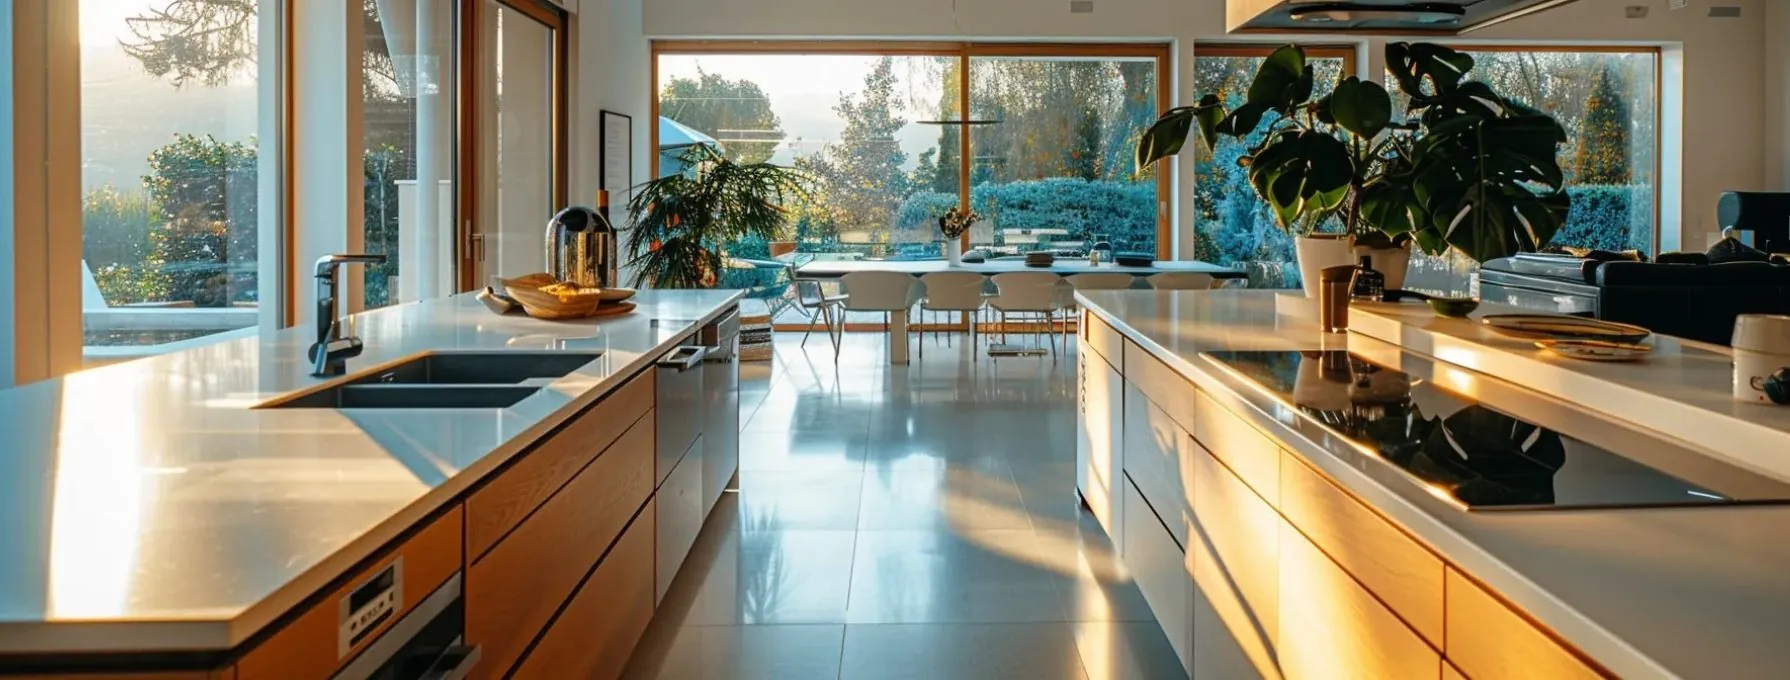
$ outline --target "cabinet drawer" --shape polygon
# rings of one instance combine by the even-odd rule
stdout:
[[[1190,431],[1201,445],[1247,484],[1271,506],[1278,507],[1280,450],[1274,440],[1256,429],[1242,418],[1217,404],[1210,396],[1200,391],[1196,397],[1196,405],[1193,412],[1195,425]]]
[[[619,677],[653,616],[655,502],[650,500],[615,545],[518,668],[513,679],[583,678],[610,680]]]
[[[236,666],[239,680],[304,680],[329,678],[345,662],[363,650],[462,567],[463,514],[460,505],[448,511],[384,553],[369,566],[359,571],[260,645],[248,652]],[[396,605],[382,622],[363,629],[358,642],[344,647],[340,623],[346,599],[370,583],[386,577],[388,568],[398,596]]]
[[[1124,446],[1123,467],[1139,490],[1165,522],[1178,545],[1187,545],[1187,519],[1192,512],[1185,484],[1191,481],[1191,437],[1159,408],[1144,397],[1134,384],[1126,383],[1122,441]],[[1183,460],[1190,468],[1183,471]]]
[[[614,444],[468,570],[466,586],[467,638],[470,644],[482,646],[483,659],[473,673],[493,678],[506,672],[593,567],[603,553],[647,501],[653,490],[653,422],[650,416],[643,416]]]
[[[1124,346],[1126,342],[1123,336],[1102,319],[1090,312],[1084,311],[1081,319],[1082,333],[1086,347],[1093,350],[1114,367],[1123,372],[1125,368]]]
[[[1139,390],[1184,429],[1197,434],[1194,417],[1196,408],[1196,388],[1178,373],[1128,339],[1125,343],[1125,379],[1137,386]]]
[[[1282,452],[1281,479],[1281,511],[1287,520],[1433,645],[1439,648],[1443,646],[1443,561],[1348,495],[1290,453]]]
[[[1305,678],[1417,679],[1440,679],[1441,655],[1297,531],[1281,531],[1280,599],[1281,603],[1279,645],[1282,673],[1290,680]],[[1530,678],[1551,677],[1544,674],[1531,674]]]
[[[646,370],[573,419],[559,431],[527,453],[470,496],[466,502],[467,522],[467,553],[472,561],[478,559],[526,517],[563,486],[654,406],[654,371]]]
[[[1603,675],[1476,584],[1451,568],[1446,572],[1446,653],[1451,662],[1462,672],[1475,680],[1499,680],[1507,678],[1599,678]]]
[[[1204,449],[1194,445],[1192,458],[1194,486],[1191,491],[1194,504],[1194,532],[1190,532],[1189,544],[1208,554],[1209,560],[1193,562],[1194,574],[1200,587],[1211,592],[1214,603],[1226,617],[1226,623],[1235,629],[1256,622],[1269,647],[1273,647],[1277,633],[1279,537],[1283,520],[1276,512]]]
[[[657,505],[655,603],[663,599],[702,527],[704,515],[702,504],[702,475],[703,439],[699,437],[672,471],[668,474],[655,497]]]
[[[1163,524],[1146,503],[1133,482],[1126,478],[1122,483],[1123,512],[1126,519],[1123,527],[1126,550],[1124,561],[1162,630],[1185,668],[1192,657],[1193,616],[1192,611],[1192,586],[1184,566],[1184,555]]]
[[[1451,663],[1446,659],[1444,659],[1442,674],[1443,680],[1467,680],[1466,676],[1462,673]]]

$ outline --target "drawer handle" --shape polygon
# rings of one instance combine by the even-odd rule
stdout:
[[[679,372],[686,372],[695,368],[701,364],[705,353],[705,348],[697,346],[681,346],[666,355],[657,362],[658,367],[666,369],[674,368]]]
[[[464,680],[483,655],[479,646],[453,646],[444,650],[431,667],[421,677],[425,680]]]

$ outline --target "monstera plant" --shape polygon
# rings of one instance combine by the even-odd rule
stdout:
[[[1282,228],[1303,237],[1336,218],[1357,238],[1395,242],[1412,240],[1432,255],[1453,248],[1480,262],[1546,246],[1565,219],[1570,206],[1558,157],[1566,132],[1553,118],[1469,78],[1474,62],[1470,56],[1439,45],[1403,42],[1386,45],[1386,64],[1396,84],[1410,100],[1402,116],[1394,116],[1392,97],[1382,85],[1354,77],[1341,78],[1329,94],[1314,99],[1313,69],[1299,46],[1282,46],[1263,61],[1241,104],[1229,109],[1216,94],[1206,94],[1194,105],[1170,109],[1141,137],[1136,154],[1140,169],[1179,152],[1196,124],[1209,149],[1221,135],[1243,139],[1263,130],[1261,140],[1240,159],[1256,192],[1268,203]]]

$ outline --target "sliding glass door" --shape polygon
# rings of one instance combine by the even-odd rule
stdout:
[[[473,287],[488,285],[493,277],[515,277],[543,270],[542,233],[547,220],[562,204],[558,148],[558,22],[555,16],[544,17],[490,0],[480,0],[476,43],[482,56],[475,60],[476,149],[475,216],[473,223]]]

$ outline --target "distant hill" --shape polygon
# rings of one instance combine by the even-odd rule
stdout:
[[[140,188],[150,153],[173,140],[177,133],[211,135],[223,141],[247,141],[257,135],[257,90],[254,73],[248,73],[219,88],[191,85],[177,90],[167,81],[146,75],[138,62],[114,44],[88,46],[82,50],[82,81],[83,175],[85,188],[91,189],[110,184],[126,191]]]

